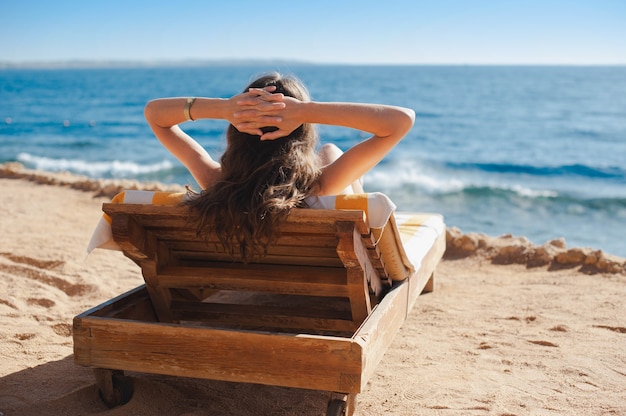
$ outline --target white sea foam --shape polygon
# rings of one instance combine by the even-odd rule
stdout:
[[[399,189],[408,186],[414,187],[419,189],[423,192],[429,194],[449,193],[462,191],[466,186],[465,182],[457,178],[444,176],[431,169],[411,163],[401,161],[397,164],[384,166],[380,166],[367,174],[366,178],[366,183],[381,185],[388,189]]]
[[[376,169],[366,176],[366,183],[377,187],[381,186],[389,190],[394,190],[406,188],[414,188],[427,195],[438,195],[458,193],[471,190],[489,192],[503,191],[527,198],[551,198],[558,197],[558,192],[542,189],[535,189],[517,184],[511,184],[495,182],[486,178],[482,178],[478,175],[467,175],[462,179],[447,172],[429,168],[424,168],[415,165],[408,167],[401,164],[393,168],[388,167]]]
[[[532,189],[519,185],[515,185],[510,187],[502,187],[503,189],[507,189],[512,191],[524,197],[533,198],[555,198],[559,196],[558,192],[553,191],[549,190],[540,190]]]
[[[20,153],[17,157],[18,161],[34,169],[53,172],[65,171],[82,174],[92,177],[131,177],[144,174],[148,174],[170,169],[174,166],[168,160],[152,164],[144,165],[129,161],[117,161],[93,162],[77,159],[58,159],[35,156],[28,153]]]

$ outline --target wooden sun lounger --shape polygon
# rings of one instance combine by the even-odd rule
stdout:
[[[279,240],[261,260],[248,263],[234,262],[217,242],[203,240],[188,223],[188,208],[171,206],[104,204],[103,209],[112,219],[113,237],[126,255],[141,267],[146,284],[74,317],[74,356],[77,364],[94,368],[101,397],[110,406],[126,403],[132,394],[132,386],[121,372],[130,371],[331,391],[328,414],[352,414],[355,395],[363,389],[420,293],[432,290],[433,273],[445,249],[445,232],[437,238],[417,270],[406,280],[393,282],[387,277],[384,261],[366,224],[363,211],[296,209],[283,226]]]

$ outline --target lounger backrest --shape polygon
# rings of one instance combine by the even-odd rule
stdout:
[[[215,238],[198,236],[194,227],[190,225],[188,208],[181,206],[161,206],[137,204],[104,204],[103,209],[110,217],[113,238],[128,257],[140,265],[153,305],[160,320],[164,322],[190,322],[221,327],[317,333],[352,333],[358,328],[391,283],[374,239],[365,223],[363,212],[356,210],[324,210],[294,209],[281,229],[279,240],[269,248],[267,256],[246,264],[232,258]]]

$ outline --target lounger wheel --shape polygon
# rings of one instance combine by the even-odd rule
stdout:
[[[327,408],[326,416],[351,416],[354,410],[354,394],[331,393]]]
[[[103,369],[94,369],[94,373],[96,378],[96,382],[98,387],[98,395],[105,405],[110,408],[123,405],[129,402],[132,397],[134,390],[132,380],[124,375],[122,371],[118,371]]]
[[[338,399],[334,399],[329,401],[326,414],[328,416],[341,416],[345,415],[346,409],[346,402],[342,400]]]

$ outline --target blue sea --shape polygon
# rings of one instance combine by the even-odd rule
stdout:
[[[417,115],[415,127],[393,152],[364,178],[366,191],[382,191],[392,198],[400,210],[433,211],[445,214],[447,224],[468,232],[479,232],[494,236],[508,234],[527,237],[537,245],[562,236],[569,245],[602,249],[607,253],[626,257],[626,67],[474,66],[335,66],[292,64],[270,65],[252,64],[199,66],[155,66],[76,69],[68,68],[46,69],[0,68],[0,163],[17,161],[30,168],[48,171],[68,171],[96,178],[124,178],[195,185],[185,169],[160,146],[143,119],[143,107],[148,100],[164,96],[204,96],[227,97],[239,92],[254,76],[272,69],[295,75],[304,81],[315,100],[378,102],[412,107]],[[225,122],[203,120],[183,126],[216,157],[223,151]],[[345,149],[365,138],[359,131],[320,125],[321,142],[332,142]]]

